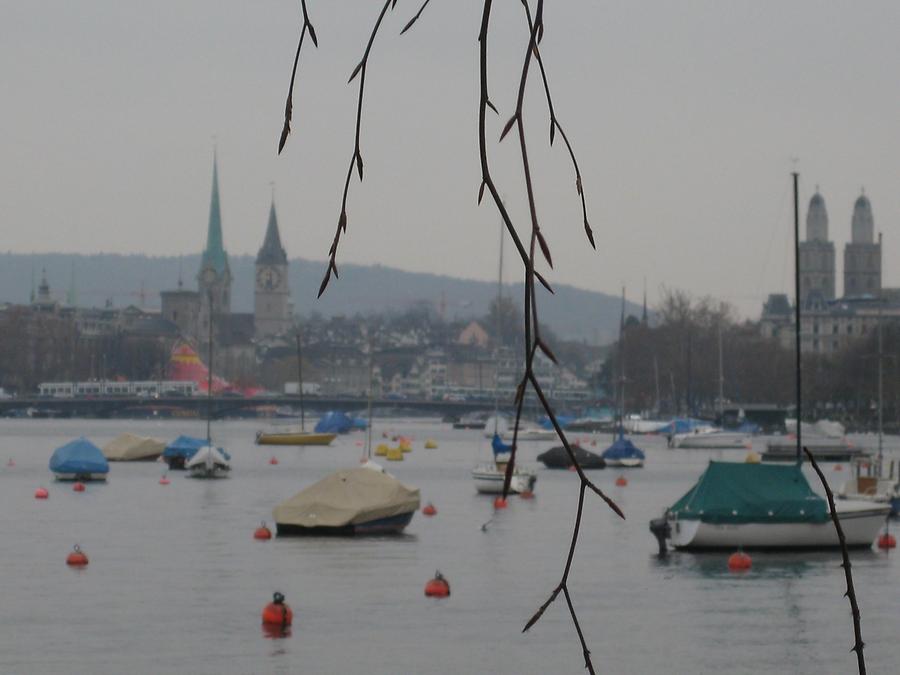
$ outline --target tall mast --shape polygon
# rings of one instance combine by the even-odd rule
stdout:
[[[374,365],[371,344],[369,345],[369,376],[367,410],[367,430],[366,453],[366,459],[371,459],[372,431],[372,409],[373,387],[373,377]]]
[[[300,409],[301,433],[305,433],[305,418],[303,392],[302,364],[301,349],[301,338],[300,331],[298,326],[296,334],[296,347],[297,357],[298,379],[298,392]]]
[[[500,348],[502,325],[501,303],[502,295],[503,264],[504,224],[501,220],[499,231],[500,232],[499,249],[498,280],[497,290],[496,307],[497,318],[496,319],[496,335],[494,359],[495,363],[494,394],[494,401],[495,405],[494,414],[494,433],[498,433],[499,415],[499,406]]]
[[[718,366],[719,374],[718,383],[719,387],[718,394],[718,400],[717,411],[720,417],[720,424],[724,406],[724,382],[723,359],[723,348],[722,331],[721,318],[718,324]]]
[[[212,292],[208,292],[208,297],[208,357],[207,400],[207,445],[211,446],[211,416],[212,394],[212,390],[213,352],[213,305]]]
[[[620,384],[619,391],[620,396],[619,405],[619,430],[620,434],[624,434],[625,395],[625,347],[624,343],[625,307],[625,288],[623,285],[622,290],[622,296],[620,320],[619,341],[619,366],[620,371],[619,384]]]
[[[659,378],[658,359],[656,354],[654,354],[654,368],[655,390],[655,406],[656,416],[658,417],[660,410],[660,387]]]
[[[882,476],[883,462],[883,360],[884,356],[883,349],[883,297],[879,295],[878,316],[878,451],[876,467],[876,474],[879,478]],[[881,235],[879,232],[879,251],[881,246]]]
[[[795,377],[796,387],[796,415],[797,419],[796,442],[796,460],[799,465],[802,461],[802,376],[801,343],[800,272],[799,233],[799,200],[798,183],[799,175],[796,171],[792,172],[793,184],[794,216],[794,256],[795,268],[794,272],[795,308],[795,345],[796,373]]]

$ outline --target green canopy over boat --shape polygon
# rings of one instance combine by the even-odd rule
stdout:
[[[823,522],[830,517],[827,502],[813,491],[799,465],[781,465],[723,462],[710,461],[709,465],[694,487],[671,507],[670,512],[680,519],[722,524],[758,523]]]

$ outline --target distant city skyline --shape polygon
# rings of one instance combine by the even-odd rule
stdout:
[[[529,92],[526,114],[538,190],[537,203],[556,264],[550,280],[616,295],[623,285],[638,303],[645,277],[651,305],[663,286],[728,300],[746,317],[757,317],[769,292],[792,292],[790,170],[801,172],[801,222],[817,184],[829,207],[829,237],[840,248],[851,239],[851,216],[862,187],[872,204],[875,232],[884,232],[883,285],[899,287],[900,137],[895,120],[900,101],[892,66],[900,61],[894,27],[900,24],[900,6],[889,1],[840,6],[803,0],[792,4],[697,2],[631,5],[577,2],[547,6],[543,49],[557,110],[579,156],[598,253],[591,252],[584,239],[572,172],[561,147],[547,148],[546,111],[537,86]],[[321,48],[304,52],[294,99],[294,131],[281,158],[275,152],[298,26],[296,3],[283,0],[258,8],[230,1],[158,6],[104,0],[78,7],[59,0],[37,4],[7,3],[0,11],[8,35],[0,45],[0,91],[5,102],[0,188],[5,249],[18,252],[137,253],[166,256],[200,252],[204,246],[214,140],[218,148],[224,245],[229,255],[255,255],[266,230],[272,180],[287,255],[324,261],[337,219],[342,180],[350,154],[356,90],[346,83],[378,9],[358,0],[337,3],[308,2]],[[374,45],[361,132],[367,179],[351,188],[348,231],[337,260],[484,280],[496,279],[497,219],[493,208],[474,204],[479,180],[475,137],[477,5],[431,3],[413,32],[397,36],[415,8],[399,2]],[[492,46],[492,98],[501,110],[494,139],[513,103],[515,76],[524,47],[520,7],[497,7],[497,22],[506,25]],[[521,176],[512,143],[492,147],[497,175],[517,222],[524,227]],[[521,279],[520,265],[507,256],[506,282]]]

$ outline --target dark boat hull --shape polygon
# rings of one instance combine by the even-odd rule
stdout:
[[[412,519],[414,511],[367,522],[338,527],[309,527],[280,523],[276,523],[276,536],[355,536],[378,535],[400,534]]]
[[[537,459],[543,463],[547,468],[554,469],[569,469],[572,465],[571,459],[568,453],[563,446],[558,446],[538,455]],[[607,464],[605,460],[600,456],[584,449],[577,445],[573,445],[572,449],[582,469],[588,470],[601,469],[606,468]]]

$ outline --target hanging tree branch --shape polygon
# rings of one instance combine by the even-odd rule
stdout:
[[[830,513],[839,541],[842,557],[842,567],[844,571],[847,588],[844,595],[848,598],[852,615],[855,641],[851,651],[855,651],[857,658],[857,663],[859,675],[866,675],[866,666],[863,652],[864,644],[862,638],[860,612],[853,582],[849,553],[844,533],[837,514],[833,494],[823,473],[809,449],[805,446],[803,449],[812,467],[821,481],[828,501]],[[798,415],[798,425],[800,424]]]
[[[598,495],[619,517],[625,517],[619,506],[587,477],[558,421],[534,371],[534,360],[538,349],[555,364],[558,360],[540,335],[535,280],[549,292],[553,293],[552,287],[536,268],[535,259],[538,247],[549,266],[553,266],[550,250],[539,224],[527,148],[523,109],[532,58],[538,62],[550,116],[550,145],[558,131],[564,140],[576,175],[576,189],[581,199],[585,232],[591,246],[595,247],[593,234],[588,221],[581,174],[572,146],[555,113],[543,60],[539,48],[543,33],[543,0],[537,0],[533,21],[527,0],[522,0],[528,24],[529,38],[518,87],[515,113],[507,122],[500,136],[501,141],[516,126],[530,215],[530,235],[527,249],[499,193],[490,168],[487,140],[487,109],[498,113],[488,94],[488,46],[492,0],[484,0],[479,36],[479,101],[478,132],[481,179],[477,200],[479,205],[488,191],[523,264],[525,284],[524,300],[525,370],[515,395],[516,415],[511,454],[504,481],[503,496],[507,497],[515,466],[519,428],[528,386],[534,391],[567,453],[579,479],[579,496],[572,536],[562,577],[548,599],[526,623],[524,631],[530,629],[562,591],[582,648],[586,668],[594,674],[590,653],[569,592],[568,581],[583,518],[585,494],[588,489]],[[360,148],[361,123],[367,66],[373,43],[386,13],[395,6],[397,0],[385,0],[371,33],[362,58],[349,78],[350,83],[359,75],[359,91],[353,152],[344,185],[339,220],[329,252],[329,263],[318,293],[322,295],[333,274],[337,278],[336,255],[342,234],[346,232],[349,185],[355,167],[362,181],[363,165]],[[291,81],[292,88],[304,35],[308,30],[315,45],[316,37],[306,12],[305,0],[301,0],[304,19]],[[280,150],[290,130],[291,97],[289,92]],[[401,34],[407,32],[418,20],[431,0],[424,0],[419,9],[403,28]]]
[[[359,75],[359,90],[355,130],[354,149],[350,161],[342,195],[341,210],[334,238],[329,251],[329,263],[318,292],[318,298],[325,291],[333,273],[336,278],[338,277],[336,258],[341,236],[346,231],[347,223],[347,204],[350,182],[355,167],[361,182],[363,178],[363,163],[360,146],[361,124],[367,67],[369,58],[374,41],[386,13],[396,5],[397,0],[386,0],[373,27],[362,58],[349,77],[348,85]]]
[[[308,32],[313,43],[317,47],[318,46],[316,34],[313,26],[309,20],[306,4],[306,0],[301,0],[301,5],[303,18],[303,22],[293,65],[289,88],[286,101],[284,123],[278,146],[278,154],[280,154],[286,142],[291,130],[290,124],[292,117],[292,107],[293,109],[292,97],[300,54],[305,36]]]

